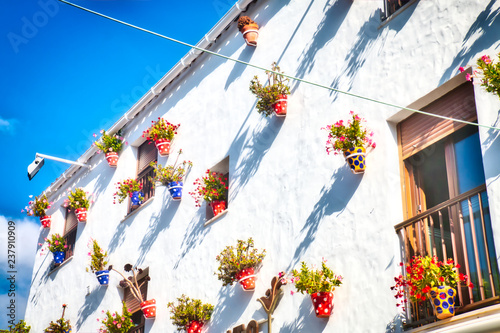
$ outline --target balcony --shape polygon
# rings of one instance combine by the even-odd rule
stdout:
[[[458,284],[457,289],[456,314],[460,314],[494,304],[500,303],[500,282],[493,239],[486,187],[484,184],[452,199],[448,200],[409,219],[395,226],[396,231],[400,238],[403,256],[405,262],[415,255],[430,256],[436,256],[441,260],[451,258],[461,266],[459,272],[468,275],[475,288],[471,288]],[[419,304],[413,304],[407,307],[407,320],[405,328],[417,327],[437,320],[433,313],[431,304],[427,301]]]

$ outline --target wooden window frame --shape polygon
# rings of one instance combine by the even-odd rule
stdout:
[[[157,150],[154,144],[150,143],[150,141],[146,141],[137,147],[137,175],[136,179],[142,184],[143,188],[144,198],[143,203],[150,199],[154,197],[155,191],[154,184],[148,178],[154,176],[154,168],[148,165],[151,162],[156,162],[158,159],[158,155]],[[135,210],[132,206],[131,200],[129,198],[128,209],[128,214]],[[143,155],[142,150],[147,148],[148,152]],[[146,162],[142,162],[142,157],[146,157]]]

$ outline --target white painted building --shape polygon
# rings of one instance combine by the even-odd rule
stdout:
[[[264,78],[263,71],[212,55],[191,51],[121,118],[109,131],[122,130],[129,145],[121,152],[117,168],[109,168],[103,155],[90,148],[79,160],[92,166],[90,170],[73,165],[45,191],[55,203],[50,211],[53,227],[41,230],[40,240],[53,233],[76,233],[72,256],[54,270],[51,255],[36,257],[26,319],[34,332],[40,332],[59,317],[62,303],[68,304],[65,317],[71,320],[74,332],[95,332],[100,326],[101,310],[119,310],[125,292],[117,287],[120,277],[112,272],[109,287],[100,287],[94,275],[87,272],[89,238],[95,238],[110,254],[110,262],[118,269],[128,262],[150,270],[146,296],[157,300],[157,319],[146,321],[143,332],[175,332],[166,304],[182,294],[216,305],[213,317],[207,326],[209,332],[224,332],[253,319],[261,322],[260,330],[267,333],[266,315],[257,299],[265,294],[273,276],[299,266],[301,261],[319,265],[323,257],[345,283],[334,291],[334,313],[328,320],[316,318],[308,295],[290,295],[293,286],[283,286],[284,294],[276,309],[272,326],[274,332],[389,332],[403,330],[402,317],[390,288],[399,272],[401,258],[428,251],[458,259],[476,284],[472,292],[462,287],[463,309],[452,319],[424,325],[414,331],[487,332],[500,327],[498,256],[500,252],[500,141],[497,130],[448,122],[424,115],[410,118],[411,112],[293,80],[286,118],[265,118],[255,111],[256,98],[247,90],[254,74]],[[477,0],[413,0],[393,13],[384,0],[274,0],[240,0],[197,46],[267,68],[276,60],[286,74],[388,103],[463,117],[487,126],[499,126],[499,98],[466,81],[459,69],[486,53],[493,57],[498,51],[500,1]],[[112,205],[116,182],[138,175],[139,147],[145,142],[142,133],[158,116],[181,126],[173,144],[173,151],[183,148],[185,158],[195,163],[185,181],[183,200],[174,202],[165,188],[157,188],[153,196],[132,214],[125,203]],[[374,133],[377,146],[369,155],[365,175],[352,175],[342,157],[325,154],[326,131],[320,128],[346,118],[351,109],[363,116]],[[214,274],[218,265],[214,257],[226,246],[253,236],[257,248],[268,251],[254,292],[243,292],[239,286],[224,287]],[[191,195],[194,180],[212,167],[229,173],[228,211],[223,216],[208,224],[205,207],[197,208]],[[63,204],[67,187],[81,187],[97,196],[86,221],[71,230]],[[235,22],[239,15],[248,15],[261,26],[257,48],[246,46]],[[174,155],[157,158],[160,164],[173,163]],[[395,226],[405,223],[397,236]],[[470,211],[475,225],[471,230]]]

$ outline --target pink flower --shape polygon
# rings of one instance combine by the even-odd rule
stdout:
[[[100,130],[100,134],[103,134],[104,132],[104,130]]]
[[[460,74],[461,73],[465,71],[464,67],[459,67]]]
[[[469,72],[468,74],[467,72],[466,76],[466,80],[468,81],[472,81],[472,77]]]
[[[93,133],[93,137],[97,137],[96,133]]]
[[[294,291],[290,291],[290,294],[293,295],[294,295]]]
[[[484,54],[481,58],[486,64],[490,64],[492,62],[489,56],[485,55]]]

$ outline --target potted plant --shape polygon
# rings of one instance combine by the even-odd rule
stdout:
[[[131,197],[132,207],[135,208],[139,207],[144,199],[144,195],[142,191],[142,183],[140,183],[135,179],[129,178],[121,182],[116,182],[117,188],[117,192],[114,193],[114,199],[113,203],[115,204],[117,199],[119,203],[122,203],[126,198]]]
[[[150,128],[143,132],[142,136],[147,138],[149,140],[154,142],[159,152],[160,156],[168,156],[170,152],[170,148],[171,142],[176,134],[177,134],[177,130],[180,125],[181,124],[175,125],[159,117],[157,121],[152,121],[152,124]]]
[[[146,277],[146,280],[139,284],[137,280],[137,276],[142,273],[142,269],[134,267],[130,264],[126,264],[124,267],[124,271],[133,274],[127,279],[124,274],[110,266],[109,269],[114,271],[118,273],[122,276],[123,280],[120,281],[120,286],[129,287],[132,294],[140,303],[140,306],[144,316],[147,319],[154,319],[156,315],[156,303],[155,299],[145,300],[142,295],[141,290],[142,285],[151,280],[149,276]]]
[[[69,320],[65,320],[64,318],[64,314],[66,306],[66,304],[63,304],[63,312],[61,318],[56,321],[55,324],[52,320],[50,324],[44,331],[46,333],[70,333],[72,329]]]
[[[261,253],[256,249],[254,249],[254,241],[250,237],[247,241],[237,240],[237,247],[228,246],[215,258],[219,263],[218,272],[216,274],[219,280],[223,281],[223,286],[230,285],[237,281],[241,284],[243,290],[250,291],[255,290],[255,280],[256,282],[255,270],[259,269],[265,256],[266,251],[264,249]]]
[[[70,192],[67,199],[65,199],[65,207],[68,207],[74,210],[77,218],[79,222],[85,222],[87,219],[87,211],[90,205],[90,201],[88,196],[90,196],[89,192],[84,191],[83,188],[77,188]]]
[[[321,269],[315,269],[314,265],[311,269],[303,261],[301,264],[301,270],[292,269],[293,281],[298,292],[303,294],[306,293],[310,295],[315,309],[316,316],[320,318],[327,317],[331,315],[333,307],[333,292],[336,286],[340,286],[342,283],[342,276],[334,274],[330,268],[326,266],[326,260],[323,260]]]
[[[46,195],[44,194],[35,198],[35,200],[29,201],[28,205],[20,212],[25,213],[29,216],[35,216],[39,217],[41,223],[44,228],[50,228],[51,222],[51,216],[46,214],[47,209],[51,208],[52,202],[49,202]],[[29,197],[31,198],[34,196],[30,195]]]
[[[366,128],[362,127],[362,122],[367,121],[361,118],[352,111],[349,112],[351,118],[345,124],[343,120],[338,121],[334,124],[321,129],[325,129],[329,132],[326,144],[326,150],[328,154],[333,150],[335,155],[343,153],[345,158],[349,165],[351,170],[355,174],[360,174],[364,173],[366,166],[366,147],[376,148],[376,143],[372,140],[373,132]]]
[[[178,331],[184,330],[189,333],[200,333],[205,322],[210,320],[214,307],[212,304],[203,304],[201,300],[197,299],[191,299],[183,294],[180,298],[176,298],[178,303],[176,306],[173,302],[170,302],[166,305],[170,308],[171,318]]]
[[[88,245],[90,247],[90,251],[88,254],[90,257],[90,266],[89,264],[90,269],[96,276],[100,284],[107,286],[109,282],[109,269],[106,269],[106,265],[108,264],[107,257],[108,256],[107,251],[105,251],[101,248],[96,240],[92,239],[91,240]]]
[[[121,130],[114,134],[109,134],[104,130],[100,130],[101,136],[100,140],[94,142],[92,145],[98,147],[98,153],[104,152],[107,161],[110,167],[116,167],[118,160],[118,152],[120,152],[123,146],[124,142],[123,143],[124,138],[121,135]],[[93,136],[96,137],[96,135],[94,132]],[[127,144],[127,142],[124,143]]]
[[[0,333],[29,333],[31,329],[31,326],[27,326],[26,322],[25,321],[21,319],[18,323],[14,325],[10,325],[8,330],[0,330]]]
[[[452,259],[449,259],[445,262],[439,261],[437,257],[423,256],[414,256],[406,266],[406,276],[404,277],[400,274],[395,280],[396,284],[390,288],[396,291],[396,298],[402,300],[396,305],[405,307],[408,300],[408,295],[411,302],[421,302],[429,299],[434,309],[435,314],[438,319],[443,319],[451,317],[455,314],[454,307],[456,291],[455,289],[458,282],[462,281],[468,285],[468,287],[473,288],[473,283],[467,283],[469,277],[457,271],[460,265],[454,263]],[[401,262],[400,266],[405,266]]]
[[[241,16],[238,20],[238,28],[241,33],[242,33],[243,37],[244,38],[247,45],[252,46],[257,46],[257,40],[259,33],[258,31],[259,27],[257,23],[252,20],[247,16]]]
[[[266,71],[268,78],[268,83],[265,87],[260,83],[258,77],[256,76],[251,80],[250,87],[250,91],[259,98],[256,106],[259,113],[269,116],[274,112],[278,117],[282,117],[286,115],[287,111],[287,97],[290,93],[290,88],[286,83],[290,80],[284,77],[280,71],[280,70],[275,61],[272,65],[272,71]]]
[[[125,302],[123,302],[122,310],[121,314],[117,312],[111,314],[109,310],[105,312],[102,309],[102,313],[106,315],[106,318],[100,320],[103,326],[99,329],[99,333],[126,333],[135,326],[131,318],[132,314],[130,312],[127,308]]]
[[[226,196],[228,188],[227,183],[227,178],[222,173],[212,172],[208,169],[205,176],[195,180],[194,185],[197,186],[195,190],[189,193],[195,200],[197,207],[200,207],[202,200],[206,201],[212,208],[214,216],[216,216],[226,209]]]
[[[485,87],[487,92],[495,94],[500,98],[500,63],[498,60],[495,64],[488,55],[483,55],[481,58],[477,59],[477,68],[472,74],[467,74],[466,77],[467,80],[471,81],[475,78],[479,79],[481,83],[481,86]],[[465,70],[462,66],[458,69],[462,72]],[[498,56],[500,59],[500,52]]]
[[[60,234],[56,233],[51,235],[51,238],[45,238],[45,242],[49,245],[48,246],[49,251],[53,253],[54,259],[55,264],[58,265],[62,263],[64,261],[65,257],[65,249],[67,249],[66,240]],[[42,254],[44,250],[45,249],[42,249]]]
[[[182,196],[183,180],[188,170],[193,165],[191,161],[184,161],[179,165],[177,165],[178,159],[182,153],[182,149],[180,149],[176,160],[174,165],[169,165],[164,167],[156,162],[151,162],[150,164],[154,169],[154,177],[150,177],[151,181],[159,184],[168,186],[169,191],[174,201],[175,200],[181,200]]]

